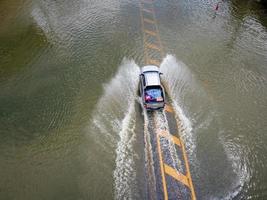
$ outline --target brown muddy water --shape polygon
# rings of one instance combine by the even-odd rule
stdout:
[[[134,131],[143,126],[143,116],[136,95],[139,69],[143,62],[143,49],[138,0],[131,1],[97,0],[58,1],[52,0],[1,0],[0,6],[0,199],[6,200],[53,199],[75,200],[86,199],[142,199],[146,197],[144,187],[143,133]],[[267,49],[267,18],[266,10],[255,2],[236,0],[222,2],[216,14],[214,10],[216,0],[155,0],[154,4],[162,42],[167,54],[161,66],[165,80],[169,85],[172,97],[182,116],[186,129],[182,136],[188,153],[192,177],[198,199],[267,199]]]

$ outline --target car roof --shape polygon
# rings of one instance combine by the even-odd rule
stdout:
[[[159,73],[154,71],[155,72],[148,72],[144,73],[145,79],[146,84],[144,85],[148,86],[152,86],[161,85],[160,82],[160,80]]]
[[[141,72],[145,77],[145,85],[148,86],[159,86],[161,85],[160,80],[159,72],[160,74],[160,72],[158,67],[153,65],[149,65],[142,67]]]
[[[148,65],[143,67],[142,66],[141,73],[152,72],[158,72],[159,74],[159,68],[156,66],[152,65]]]

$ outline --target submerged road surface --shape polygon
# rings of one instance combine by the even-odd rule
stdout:
[[[154,198],[148,192],[157,177],[150,176],[149,183],[146,174],[147,155],[145,149],[152,148],[146,141],[144,124],[153,123],[143,111],[138,101],[137,92],[139,71],[145,60],[142,25],[140,19],[140,1],[91,0],[63,1],[1,0],[0,5],[0,154],[0,199],[10,200],[49,199],[143,199]],[[153,4],[164,51],[163,59],[160,63],[164,81],[168,87],[173,106],[181,122],[179,132],[186,151],[192,179],[197,199],[267,199],[267,149],[265,143],[267,139],[266,131],[267,107],[267,46],[266,13],[261,6],[250,1],[233,0],[223,1],[215,12],[218,1],[209,0],[174,0],[166,1],[154,0]],[[156,119],[163,119],[168,116],[157,112]],[[149,170],[156,171],[156,164],[152,163]],[[173,126],[168,124],[169,130]],[[177,190],[172,192],[177,195]]]
[[[144,120],[145,166],[145,176],[147,192],[146,199],[190,199],[195,200],[196,197],[188,161],[186,150],[183,141],[180,136],[184,131],[183,126],[185,121],[178,116],[184,114],[177,109],[174,109],[178,106],[173,103],[170,97],[172,96],[167,82],[165,80],[166,100],[165,99],[166,107],[162,110],[150,112],[143,108]],[[143,33],[144,57],[144,65],[154,65],[160,67],[164,53],[162,43],[160,37],[154,6],[154,1],[140,0],[140,11],[141,25]],[[163,79],[161,83],[165,83]]]

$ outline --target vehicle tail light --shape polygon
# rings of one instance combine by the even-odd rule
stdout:
[[[156,100],[157,102],[162,101],[163,101],[163,98],[161,97],[160,97],[156,98]]]

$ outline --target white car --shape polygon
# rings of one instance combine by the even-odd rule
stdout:
[[[153,110],[160,109],[164,108],[165,104],[165,94],[163,86],[161,84],[161,80],[160,75],[162,75],[162,74],[157,66],[149,65],[148,66],[144,66],[141,70],[140,79],[140,85],[139,90],[140,88],[140,94],[144,108],[148,110]]]

